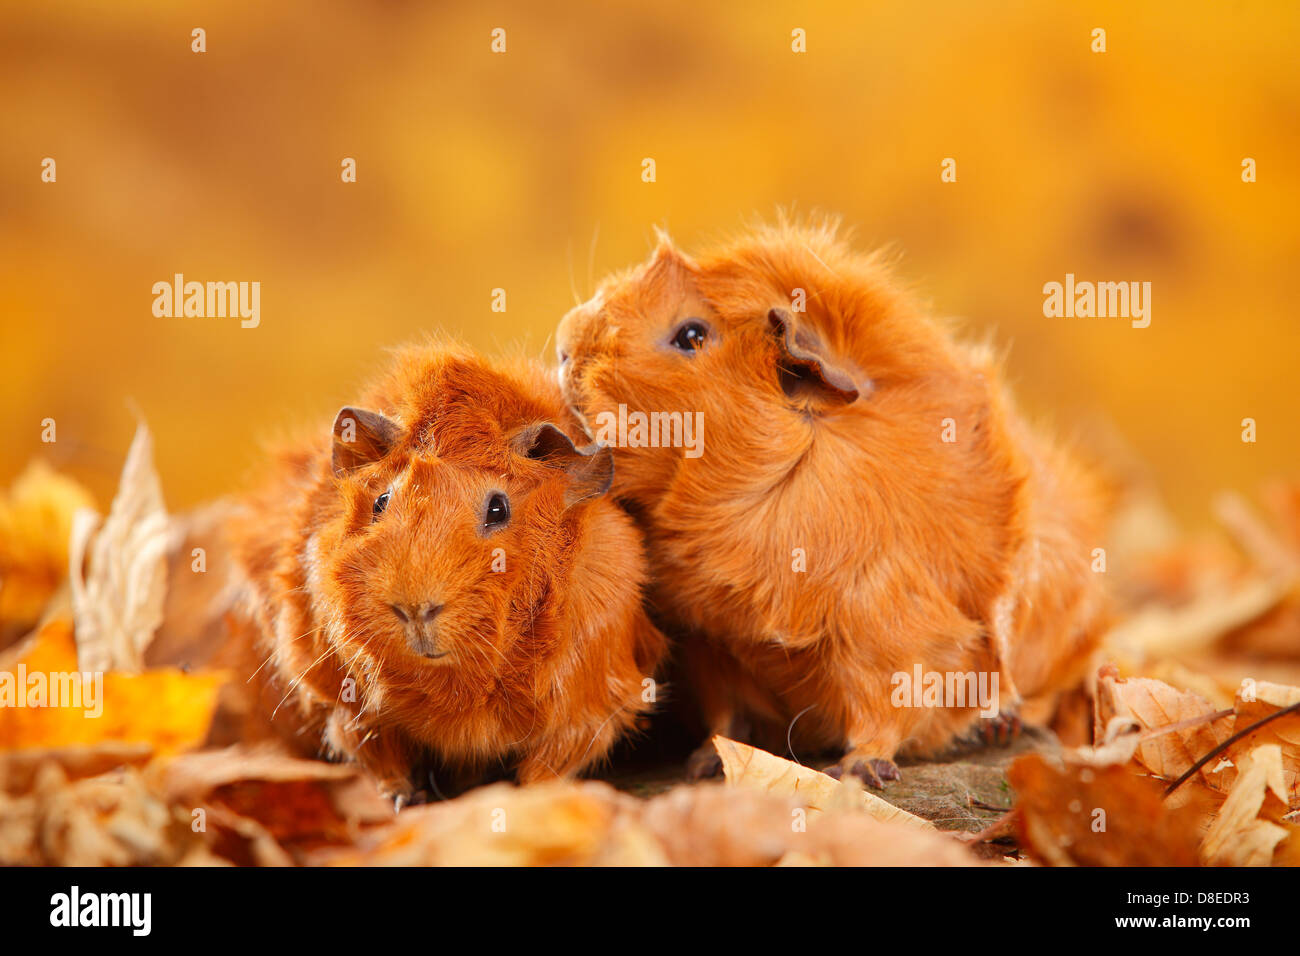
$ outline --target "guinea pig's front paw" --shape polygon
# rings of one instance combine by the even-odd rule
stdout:
[[[896,781],[901,779],[901,771],[891,759],[869,757],[857,752],[849,752],[842,760],[823,771],[834,779],[841,779],[845,773],[857,777],[866,785],[874,789],[883,789],[885,781]]]
[[[429,802],[431,797],[428,791],[418,786],[412,777],[391,777],[383,780],[376,780],[377,787],[384,798],[390,801],[393,805],[395,812],[399,812],[406,807],[419,805]]]
[[[411,789],[386,794],[393,803],[395,812],[400,813],[405,807],[422,805],[431,801],[432,796],[427,790]]]

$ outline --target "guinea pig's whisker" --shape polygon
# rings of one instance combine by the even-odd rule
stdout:
[[[588,264],[588,280],[587,284],[588,296],[594,294],[594,287],[595,283],[594,274],[594,263],[596,251],[600,230],[600,225],[598,221],[594,227],[592,240],[589,245]]]
[[[481,632],[477,635],[481,640],[481,646],[476,649],[481,650],[483,646],[489,649],[500,657],[503,662],[510,663],[509,657],[499,648],[492,642],[490,633],[486,632]],[[476,646],[472,644],[468,646]]]
[[[282,648],[277,648],[272,651],[249,677],[246,682],[250,682],[270,661],[274,659]],[[311,634],[315,629],[314,625],[296,637],[285,643],[294,643]]]
[[[793,727],[797,720],[810,710],[815,708],[816,704],[812,704],[800,711],[790,722],[787,729],[787,748],[792,760],[802,766],[802,762],[797,757],[793,749],[792,738]]]
[[[608,725],[611,720],[625,709],[624,704],[608,716],[597,728],[583,753],[584,759],[599,737],[601,732]]]
[[[566,254],[571,292],[573,297],[575,306],[580,305],[582,301],[576,285],[576,278],[574,272],[574,265],[573,246],[572,239],[570,239],[566,250]]]
[[[286,693],[271,714],[273,720],[276,715],[280,707],[292,694],[296,688],[312,669],[313,669],[333,651],[333,647],[328,647],[318,658],[305,668],[303,672],[291,682]]]
[[[814,259],[836,277],[841,279],[841,276],[822,259],[811,245],[805,245],[804,248],[809,254]]]
[[[512,747],[518,746],[530,738],[537,726],[537,720],[538,716],[537,707],[532,709],[532,722],[524,736],[514,741],[509,742],[507,746]]]
[[[277,603],[284,598],[291,594],[299,592],[307,593],[309,589],[306,585],[304,585],[286,589],[280,592],[274,599]]]
[[[488,647],[497,652],[505,662],[509,663],[509,659],[493,645],[490,643],[487,635],[480,634],[475,636],[482,638],[482,641],[467,641],[464,646],[478,656],[484,665],[490,667],[492,661],[488,654],[485,652],[484,647]]]

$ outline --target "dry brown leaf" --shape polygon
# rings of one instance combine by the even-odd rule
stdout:
[[[1300,569],[1300,553],[1289,548],[1285,540],[1261,518],[1243,496],[1236,492],[1226,491],[1217,495],[1213,503],[1213,509],[1220,524],[1229,532],[1255,568],[1267,572],[1291,575],[1293,582]]]
[[[0,864],[79,866],[169,865],[177,862],[203,842],[203,836],[195,832],[147,787],[135,769],[70,781],[56,762],[46,762],[39,770],[30,793],[15,798],[0,793]]]
[[[253,747],[233,746],[219,750],[198,752],[182,755],[157,768],[162,790],[169,799],[194,799],[202,797],[221,787],[234,783],[252,780],[275,783],[309,780],[331,783],[355,779],[360,773],[355,766],[297,758],[271,746]],[[386,806],[391,817],[391,805],[386,802]]]
[[[1300,713],[1293,713],[1270,722],[1232,745],[1225,756],[1235,761],[1264,744],[1276,744],[1280,751],[1284,799],[1290,807],[1300,806]],[[1244,685],[1237,695],[1234,730],[1241,730],[1283,708],[1300,702],[1300,687],[1277,684],[1266,681],[1248,681]]]
[[[1196,866],[1200,834],[1193,814],[1164,806],[1161,789],[1152,779],[1139,776],[1123,765],[1097,767],[1066,764],[1058,767],[1036,753],[1018,759],[1008,771],[1008,780],[1017,793],[1016,818],[1020,842],[1038,861],[1055,866],[1090,865],[1125,866]]]
[[[827,812],[816,826],[808,827],[796,800],[753,789],[715,784],[678,786],[644,802],[596,781],[558,782],[521,789],[504,784],[481,788],[448,803],[405,809],[391,825],[366,832],[352,850],[325,850],[309,856],[309,861],[339,865],[610,865],[758,866],[797,861],[826,865],[978,865],[978,861],[957,841],[934,830],[880,822],[856,810]]]
[[[576,783],[557,782],[522,788],[503,783],[477,789],[445,803],[408,808],[391,825],[361,837],[354,850],[319,853],[316,861],[339,865],[434,865],[467,866],[592,865],[652,865],[666,862],[657,844],[635,823],[637,801],[603,784],[588,781]]]
[[[142,669],[144,652],[162,621],[166,588],[165,558],[168,542],[168,520],[152,456],[152,437],[143,422],[137,428],[108,517],[103,521],[92,511],[79,511],[73,523],[70,574],[79,658],[83,670],[137,672]]]
[[[1115,718],[1131,719],[1144,731],[1159,730],[1185,721],[1193,722],[1217,711],[1214,705],[1198,694],[1179,690],[1160,681],[1144,678],[1120,679],[1104,674],[1097,683],[1096,712],[1097,736],[1102,737],[1102,729]],[[1229,738],[1232,731],[1233,715],[1148,737],[1137,745],[1136,760],[1157,776],[1171,780],[1180,776],[1205,754]],[[1201,772],[1212,785],[1218,785],[1220,772],[1208,765]]]
[[[793,850],[809,852],[808,832],[796,832],[798,801],[755,790],[715,783],[693,786],[678,786],[647,801],[638,811],[640,822],[657,840],[668,862],[678,866],[766,866],[776,864]]]
[[[825,812],[814,825],[808,825],[809,817],[799,799],[741,786],[711,784],[694,786],[679,786],[644,803],[639,820],[658,839],[672,865],[705,866],[754,866],[800,861],[823,866],[980,866],[972,853],[954,837],[931,828],[880,821],[853,807]]]
[[[774,866],[781,867],[815,867],[823,865],[822,863],[810,856],[803,851],[794,850],[785,854]]]
[[[219,667],[218,659],[229,643],[226,615],[241,598],[242,591],[231,570],[235,565],[224,530],[237,509],[230,501],[220,500],[171,517],[169,525],[169,545],[167,557],[167,582],[163,621],[145,652],[145,666]],[[201,548],[202,566],[194,553]]]
[[[1206,836],[1201,848],[1202,859],[1208,865],[1231,866],[1269,866],[1279,845],[1289,834],[1289,829],[1277,823],[1287,810],[1287,795],[1284,787],[1281,748],[1275,744],[1266,744],[1255,748],[1239,761],[1239,773],[1217,817]]]
[[[1141,729],[1137,722],[1131,717],[1115,716],[1110,719],[1096,746],[1071,748],[1065,751],[1066,758],[1072,763],[1097,767],[1127,764],[1135,755],[1142,736]]]
[[[1227,651],[1241,655],[1246,655],[1256,660],[1267,658],[1292,662],[1300,660],[1300,585],[1296,585],[1281,603],[1259,618],[1234,630],[1226,635],[1220,645]]]
[[[1292,579],[1285,575],[1255,576],[1227,590],[1215,590],[1202,593],[1189,605],[1175,609],[1152,605],[1137,612],[1113,629],[1106,637],[1106,642],[1121,648],[1136,648],[1148,656],[1174,656],[1206,648],[1223,635],[1260,617],[1284,600],[1292,588]]]
[[[893,805],[881,798],[849,783],[836,780],[828,775],[777,756],[716,734],[712,741],[721,759],[726,783],[797,799],[808,811],[809,820],[814,820],[826,811],[860,805],[873,817],[882,821],[933,829],[933,824]]]
[[[142,767],[153,756],[153,748],[150,744],[102,741],[91,746],[73,746],[61,749],[0,752],[0,794],[21,795],[30,791],[44,764],[53,763],[59,767],[67,779],[75,780],[96,776],[123,767]]]
[[[31,768],[23,761],[9,788],[0,789],[0,863],[75,865],[295,865],[305,849],[352,843],[365,827],[393,821],[392,807],[355,768],[292,758],[264,749],[232,749],[156,761],[143,768],[124,767],[92,777],[70,778],[61,755],[41,753]],[[75,773],[93,769],[98,754],[100,767],[114,748],[104,745],[81,754],[87,761],[71,763]],[[0,758],[1,774],[15,754]]]
[[[238,747],[182,755],[150,769],[149,776],[166,801],[190,808],[221,809],[239,817],[256,821],[265,834],[281,844],[303,841],[350,842],[363,826],[390,822],[393,817],[392,803],[355,767],[293,757],[272,746]]]
[[[1152,661],[1142,669],[1141,673],[1126,676],[1139,676],[1161,681],[1179,690],[1199,694],[1220,710],[1231,708],[1239,682],[1225,678],[1219,654],[1212,657],[1213,666],[1204,669],[1200,663],[1206,659],[1204,655],[1192,655],[1184,660],[1161,659]],[[1194,669],[1188,662],[1193,660],[1201,669]]]

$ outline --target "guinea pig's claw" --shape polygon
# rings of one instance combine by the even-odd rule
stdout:
[[[429,802],[430,795],[425,791],[419,790],[396,793],[391,796],[394,806],[395,813],[399,813],[406,807],[420,805]]]
[[[841,779],[846,772],[859,778],[865,785],[875,789],[883,789],[885,781],[895,781],[901,779],[901,772],[895,763],[891,760],[880,758],[859,758],[850,756],[845,758],[838,763],[828,768],[824,772],[835,779]]]
[[[1019,738],[1023,730],[1023,724],[1017,712],[1013,711],[1001,711],[994,718],[982,719],[976,729],[976,735],[978,740],[987,746],[1008,746]]]

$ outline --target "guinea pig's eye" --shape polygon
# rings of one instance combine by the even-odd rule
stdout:
[[[387,491],[374,500],[372,511],[375,520],[384,512],[389,502],[391,493]]]
[[[708,327],[698,319],[689,319],[679,326],[670,341],[673,346],[685,352],[691,352],[702,347],[708,334]]]
[[[510,509],[507,497],[503,494],[498,492],[493,494],[488,501],[484,514],[483,525],[484,530],[494,530],[504,526],[509,521]]]

